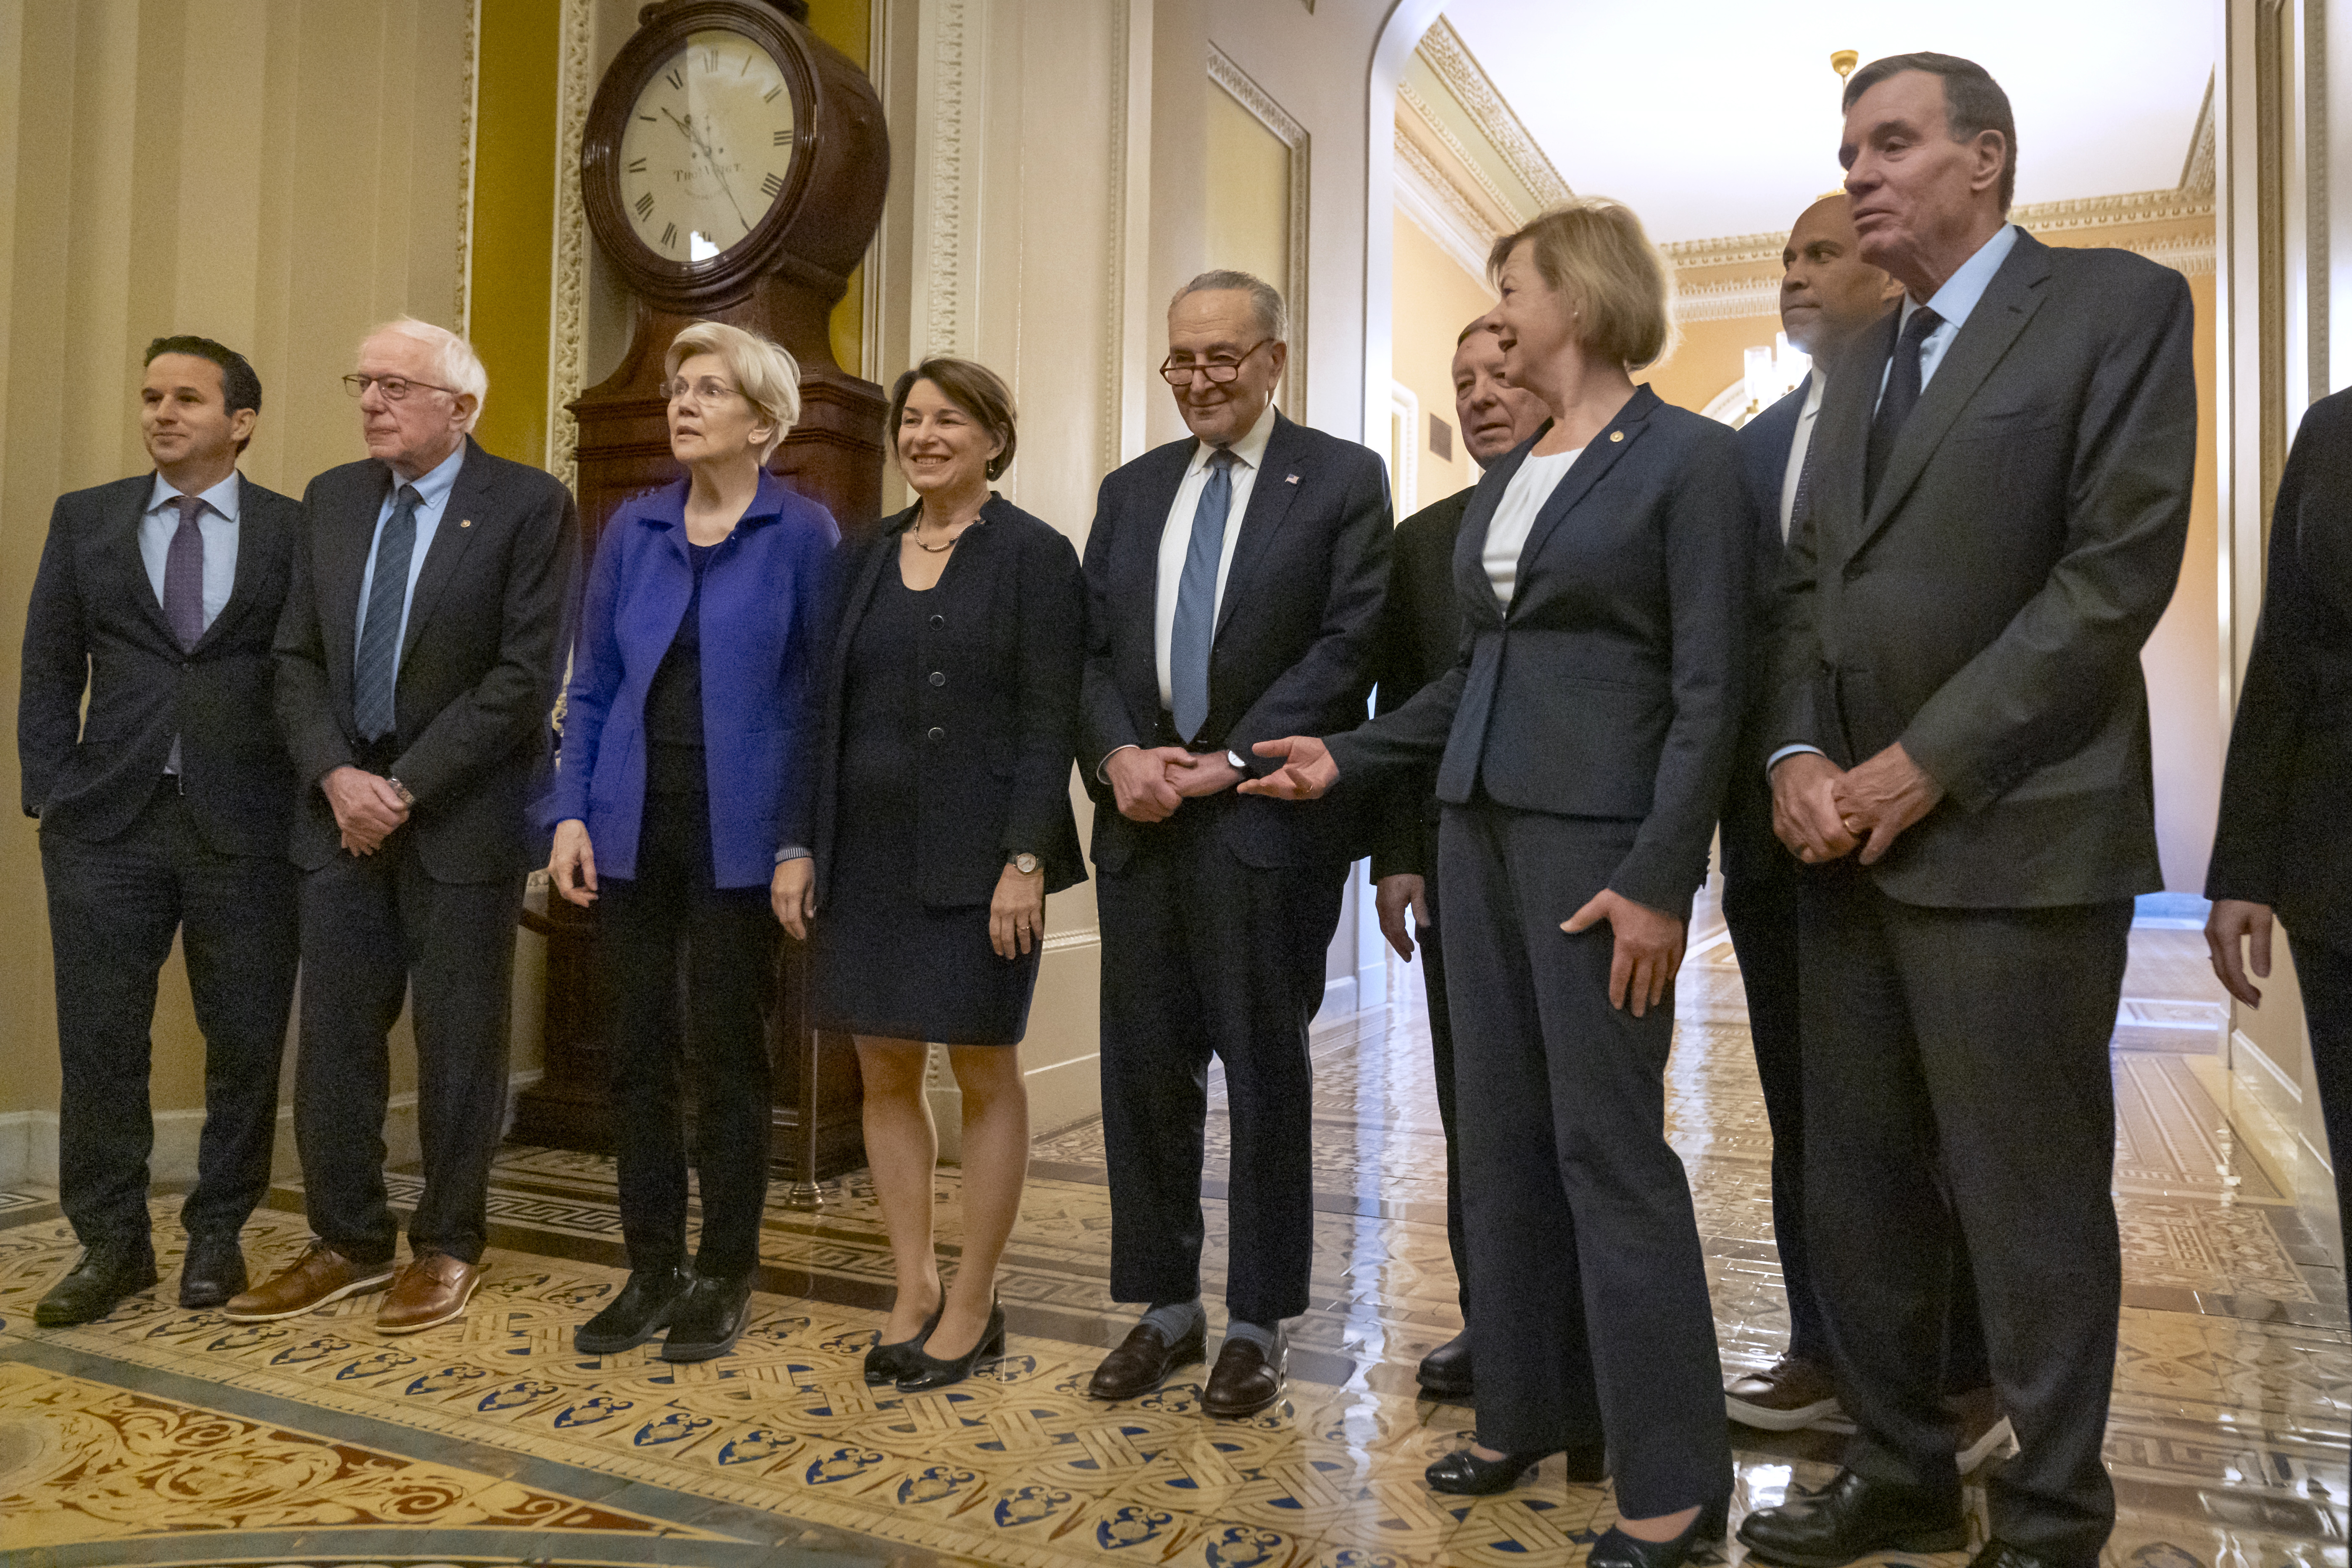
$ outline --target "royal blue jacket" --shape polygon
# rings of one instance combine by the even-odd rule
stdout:
[[[725,889],[769,885],[779,850],[811,845],[809,756],[815,727],[813,706],[837,526],[827,511],[763,471],[753,503],[706,564],[699,604],[701,679],[716,886]],[[555,779],[541,810],[546,826],[577,817],[587,825],[599,875],[633,879],[646,792],[646,700],[654,675],[673,643],[694,586],[683,522],[688,486],[684,480],[624,504],[606,525],[597,549],[584,599]]]

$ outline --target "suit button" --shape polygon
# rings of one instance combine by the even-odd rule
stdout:
[[[944,616],[940,614],[933,614],[929,618],[929,625],[935,629],[944,627]]]
[[[947,679],[943,671],[935,670],[929,675],[929,683],[935,688],[943,687]]]
[[[1859,562],[1850,562],[1843,567],[1842,574],[1844,581],[1851,583],[1858,580],[1864,574],[1864,568]]]
[[[934,743],[943,741],[945,737],[944,728],[934,726],[928,730],[928,739]]]

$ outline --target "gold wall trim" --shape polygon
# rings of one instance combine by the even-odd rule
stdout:
[[[1415,47],[1418,53],[1523,184],[1544,207],[1570,198],[1572,191],[1451,25],[1442,15]]]
[[[1041,944],[1044,952],[1050,953],[1075,948],[1100,945],[1101,934],[1099,927],[1086,927],[1050,933],[1044,937]]]
[[[562,0],[560,24],[560,67],[555,169],[555,218],[551,275],[548,397],[548,469],[568,486],[576,485],[577,424],[567,405],[584,388],[588,241],[583,193],[579,177],[586,118],[593,91],[593,16],[591,0]]]
[[[1223,51],[1212,43],[1208,47],[1208,75],[1211,80],[1239,101],[1289,150],[1289,193],[1288,275],[1282,283],[1290,320],[1289,360],[1279,400],[1286,413],[1303,421],[1307,405],[1309,243],[1311,140],[1307,130]]]
[[[460,105],[457,237],[452,328],[460,337],[470,337],[470,283],[477,142],[482,0],[472,0],[466,10]]]

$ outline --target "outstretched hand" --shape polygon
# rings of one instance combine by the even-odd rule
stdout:
[[[1606,920],[1612,928],[1613,944],[1609,995],[1612,1007],[1629,1008],[1637,1019],[1662,1002],[1666,987],[1677,973],[1685,952],[1686,931],[1685,921],[1604,889],[1560,926],[1573,936]]]
[[[1256,755],[1283,759],[1285,765],[1272,773],[1240,783],[1236,787],[1240,793],[1295,801],[1317,799],[1328,792],[1339,779],[1339,769],[1323,740],[1308,736],[1294,736],[1257,742],[1252,749]]]

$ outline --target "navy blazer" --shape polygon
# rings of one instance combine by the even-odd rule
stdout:
[[[1391,520],[1385,466],[1365,447],[1294,423],[1277,413],[1234,547],[1211,648],[1210,711],[1193,745],[1200,751],[1231,749],[1259,776],[1277,767],[1251,750],[1257,742],[1293,734],[1326,732],[1360,719],[1372,684],[1372,647],[1389,567]],[[1142,836],[1167,829],[1120,816],[1100,765],[1118,747],[1172,743],[1161,731],[1154,621],[1160,539],[1197,441],[1189,437],[1150,451],[1105,478],[1084,557],[1090,607],[1077,763],[1095,803],[1093,858],[1107,873],[1119,870]],[[1266,868],[1354,858],[1356,809],[1349,802],[1288,803],[1243,795],[1231,804],[1223,831],[1228,847],[1247,865]]]
[[[780,849],[810,847],[809,766],[815,679],[836,528],[828,511],[763,470],[751,505],[705,564],[698,611],[704,727],[715,878],[719,888],[767,887]],[[588,828],[600,875],[633,879],[646,796],[646,700],[656,672],[675,640],[694,585],[683,521],[689,481],[683,480],[623,504],[604,530],[591,570],[565,712],[559,766],[541,813],[545,825],[580,818]]]
[[[2271,904],[2294,939],[2352,953],[2352,831],[2345,820],[2352,796],[2352,394],[2339,392],[2312,405],[2304,416],[2283,474],[2270,531],[2266,588],[2229,744],[2218,831],[2206,887],[2207,897]]]
[[[1770,789],[1766,768],[1771,751],[1773,693],[1769,656],[1775,589],[1787,554],[1780,527],[1780,502],[1796,429],[1810,386],[1810,377],[1737,431],[1753,527],[1750,562],[1751,657],[1746,660],[1741,734],[1727,781],[1722,816],[1721,856],[1727,879],[1738,880],[1791,876],[1799,864],[1774,836]],[[1791,518],[1791,537],[1804,521]]]
[[[1370,781],[1441,752],[1437,795],[1445,805],[1465,805],[1483,795],[1506,808],[1641,823],[1633,846],[1608,884],[1618,893],[1655,910],[1682,912],[1702,879],[1739,720],[1752,521],[1731,431],[1712,420],[1665,404],[1643,385],[1581,452],[1538,513],[1519,558],[1515,595],[1507,612],[1498,606],[1482,560],[1489,525],[1510,481],[1549,425],[1486,472],[1462,523],[1454,560],[1465,626],[1458,664],[1402,708],[1329,742],[1342,778]]]
[[[928,614],[908,669],[926,672],[916,702],[923,734],[915,839],[918,892],[927,905],[946,908],[988,904],[1011,856],[1034,852],[1044,864],[1046,892],[1058,891],[1087,879],[1069,791],[1085,636],[1085,590],[1076,549],[1059,531],[992,493],[975,525],[964,531],[938,584],[922,596]],[[885,573],[897,573],[904,532],[921,515],[919,504],[844,552],[842,605],[824,686],[817,759],[814,843],[820,908],[830,889],[844,736],[846,662],[850,647]]]
[[[42,820],[42,832],[101,843],[124,830],[152,797],[176,733],[181,739],[181,780],[191,815],[207,843],[219,853],[284,856],[295,799],[295,773],[271,709],[272,640],[287,589],[301,516],[299,503],[239,477],[237,557],[231,598],[192,650],[183,650],[164,615],[139,548],[139,528],[154,485],[152,474],[67,494],[57,500],[26,614],[17,730],[25,810]]]

